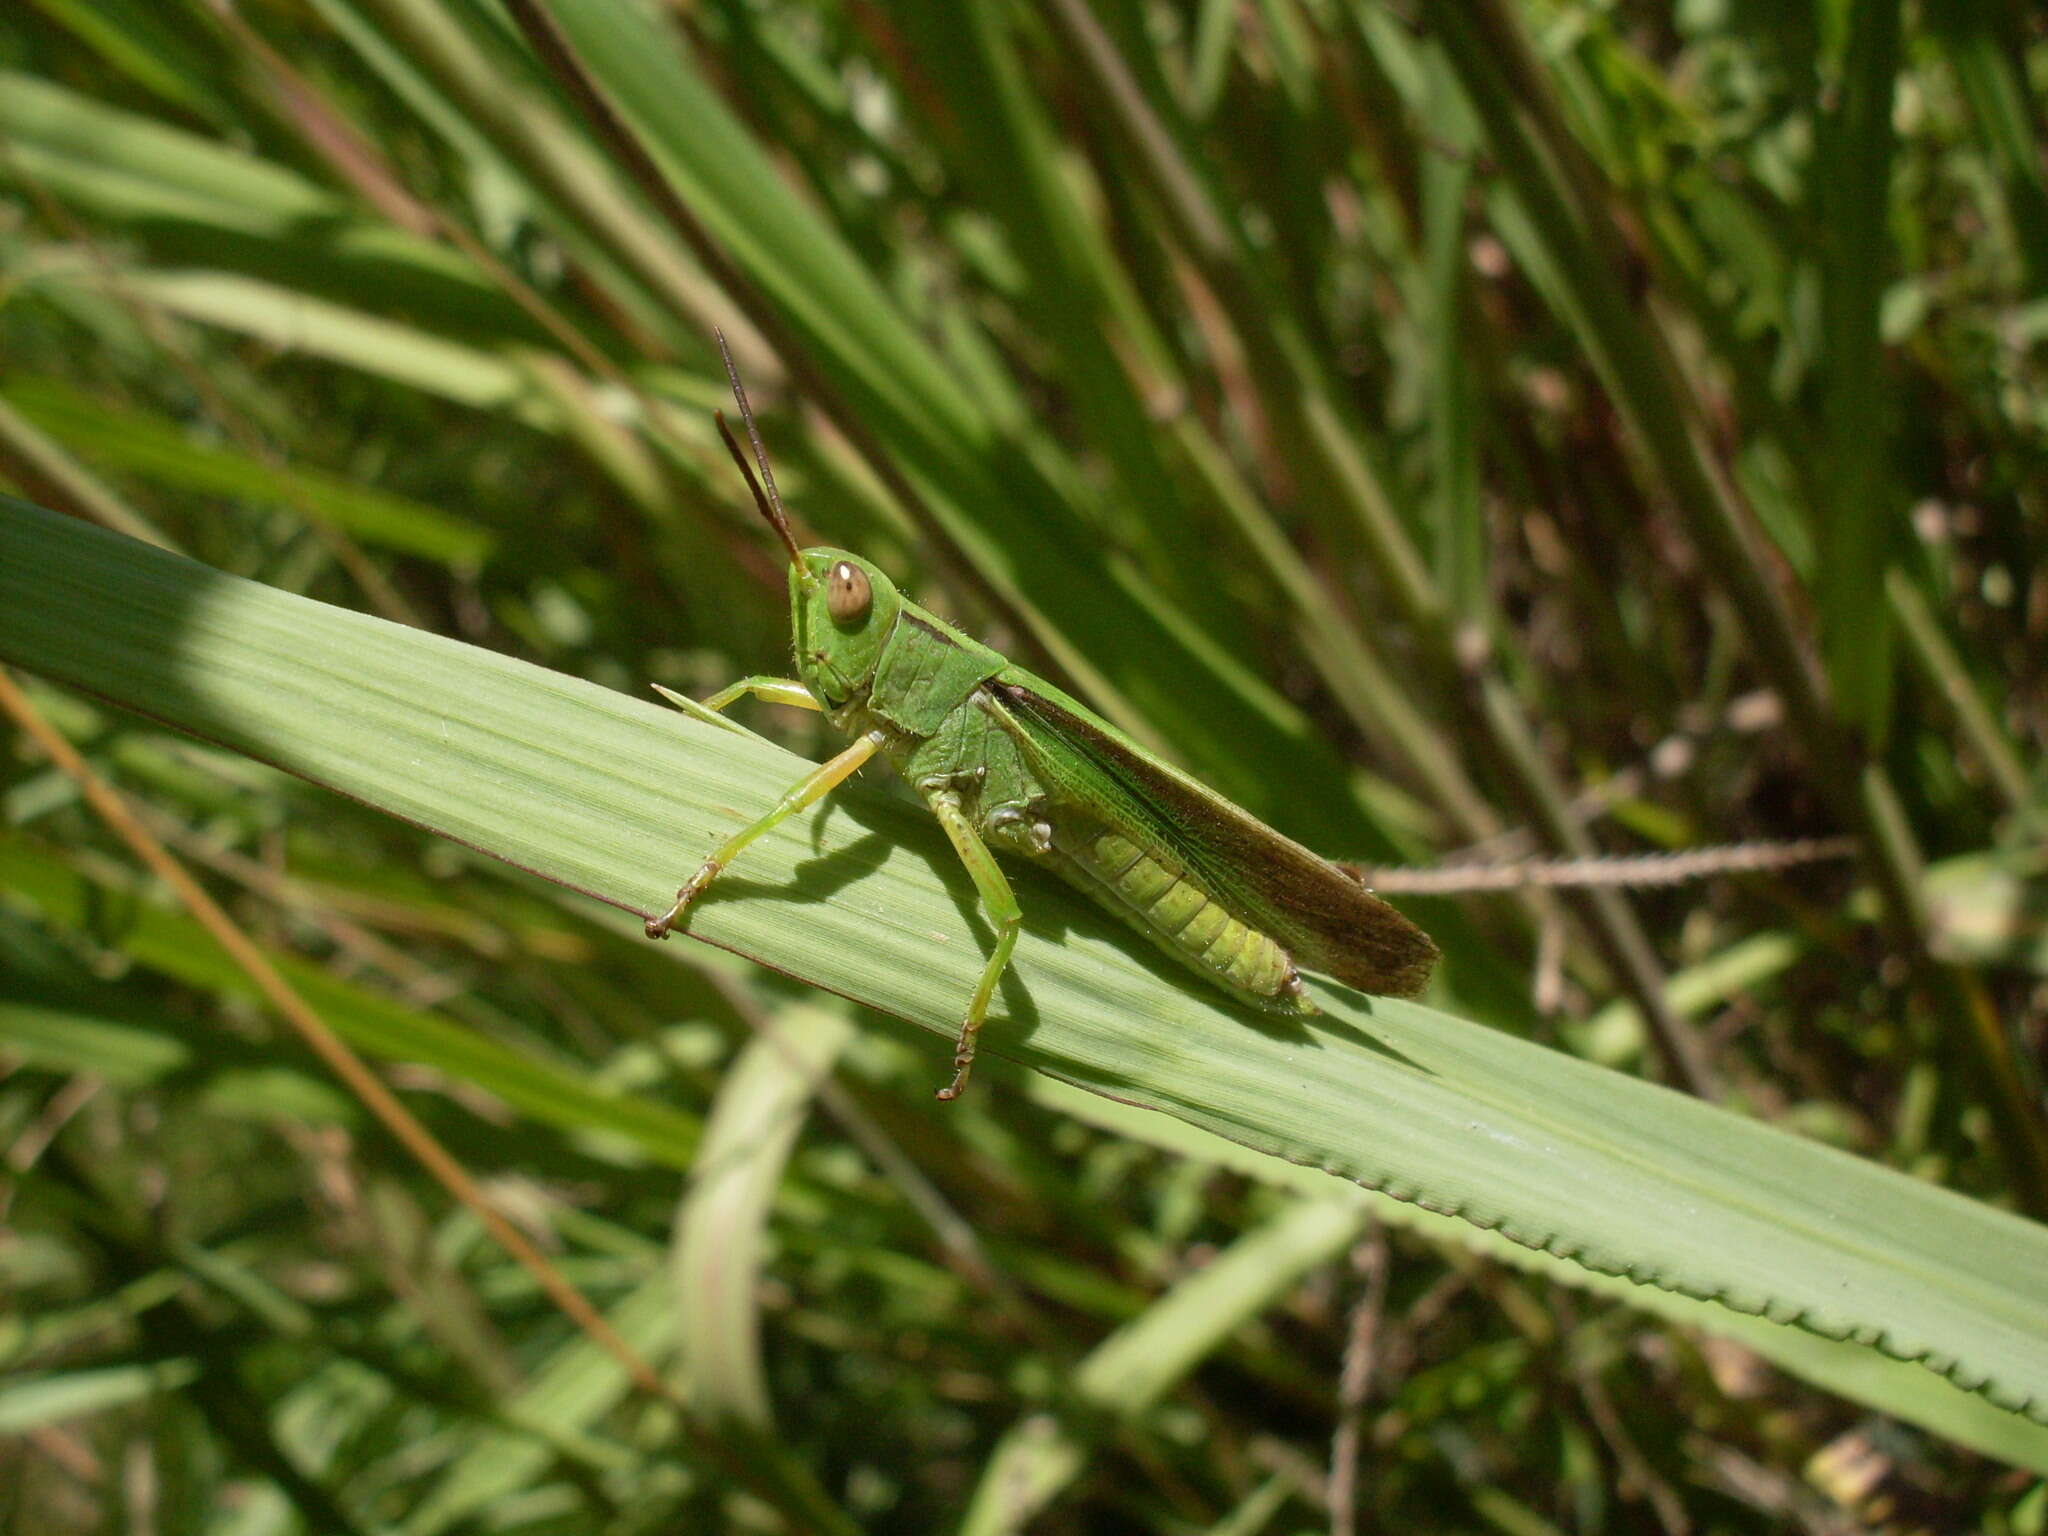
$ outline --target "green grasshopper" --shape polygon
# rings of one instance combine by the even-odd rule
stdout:
[[[854,743],[798,781],[767,813],[726,840],[679,890],[672,908],[645,924],[649,938],[665,938],[719,873],[751,842],[823,796],[880,752],[926,802],[971,877],[996,939],[959,1029],[952,1080],[936,1097],[955,1099],[968,1081],[980,1029],[1016,942],[1022,910],[991,849],[1049,868],[1227,993],[1270,1012],[1314,1015],[1296,968],[1301,961],[1367,993],[1412,996],[1426,983],[1439,952],[1422,931],[1352,877],[1145,750],[1074,699],[905,598],[881,569],[839,548],[798,546],[785,513],[730,353],[725,363],[762,475],[758,481],[720,411],[716,423],[759,508],[788,553],[796,680],[749,676],[697,704],[660,689],[691,714],[721,711],[744,695],[821,712]]]

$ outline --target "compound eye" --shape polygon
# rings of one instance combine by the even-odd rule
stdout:
[[[868,615],[872,601],[871,584],[865,572],[849,561],[840,561],[834,565],[828,575],[826,600],[828,612],[833,620],[840,625],[856,625]]]

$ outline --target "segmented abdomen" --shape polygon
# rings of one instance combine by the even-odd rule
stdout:
[[[1148,932],[1177,958],[1205,972],[1228,989],[1267,1006],[1312,1013],[1289,955],[1274,939],[1226,910],[1167,853],[1142,847],[1120,833],[1094,826],[1054,825],[1050,858],[1077,885]]]

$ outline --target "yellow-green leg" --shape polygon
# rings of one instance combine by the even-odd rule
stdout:
[[[738,680],[702,701],[704,707],[715,712],[721,711],[734,701],[749,694],[765,701],[816,711],[823,708],[800,681],[757,675]]]
[[[856,772],[884,743],[882,732],[868,732],[843,751],[808,774],[783,795],[767,814],[732,836],[713,853],[679,891],[672,907],[664,915],[647,921],[645,928],[648,938],[664,939],[700,893],[744,847],[788,818],[807,807]]]
[[[735,682],[701,702],[657,684],[651,685],[655,691],[692,718],[746,735],[755,734],[724,718],[720,712],[736,700],[749,694],[766,701],[814,711],[822,711],[822,706],[799,681],[762,676],[752,676]]]
[[[951,790],[928,791],[926,799],[976,886],[983,908],[996,930],[996,941],[961,1025],[954,1060],[955,1075],[949,1085],[937,1092],[939,1100],[950,1101],[964,1091],[976,1051],[977,1037],[997,985],[1010,960],[1021,921],[1021,909],[993,853],[980,838]]]

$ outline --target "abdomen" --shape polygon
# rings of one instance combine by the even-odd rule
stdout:
[[[1294,1013],[1316,1012],[1302,991],[1292,958],[1276,940],[1228,910],[1167,852],[1140,846],[1120,833],[1090,824],[1072,823],[1052,827],[1051,847],[1036,857],[1118,916],[1144,931],[1171,954],[1229,992],[1267,1008]]]

